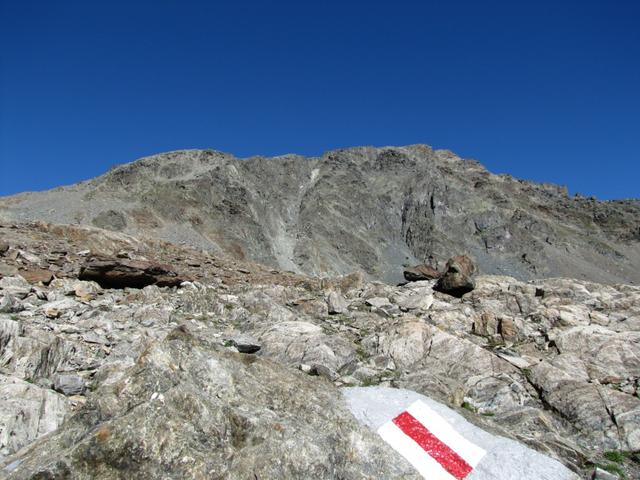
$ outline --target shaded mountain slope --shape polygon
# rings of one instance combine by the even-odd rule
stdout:
[[[600,202],[592,198],[569,197],[563,187],[517,180],[507,175],[493,175],[475,161],[461,159],[449,151],[434,150],[424,145],[382,148],[361,147],[332,151],[314,159],[297,156],[237,158],[217,151],[201,150],[179,151],[152,156],[113,169],[102,176],[80,184],[37,193],[27,193],[0,199],[0,217],[9,220],[44,220],[59,223],[86,224],[137,235],[143,234],[255,261],[283,269],[315,275],[334,275],[362,269],[371,277],[393,283],[402,279],[402,265],[426,262],[441,266],[451,255],[465,252],[474,256],[482,273],[510,275],[521,279],[566,276],[607,283],[640,283],[640,201],[632,200]]]

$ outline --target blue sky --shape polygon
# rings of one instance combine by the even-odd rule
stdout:
[[[567,185],[571,191],[606,198],[640,197],[640,2],[635,0],[577,1],[313,1],[233,2],[170,0],[140,1],[59,1],[0,0],[0,195],[55,187],[99,175],[111,166],[162,151],[189,148],[214,148],[241,156],[298,153],[313,155],[344,146],[426,143],[481,161],[493,172]]]

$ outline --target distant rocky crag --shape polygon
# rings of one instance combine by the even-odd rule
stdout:
[[[313,159],[290,154],[272,158],[254,157],[241,160],[228,154],[207,150],[179,151],[157,155],[120,166],[95,179],[45,192],[27,193],[0,199],[0,218],[17,221],[42,220],[58,223],[91,225],[136,235],[145,235],[265,264],[284,270],[320,276],[331,276],[362,270],[368,278],[394,283],[402,280],[403,266],[425,264],[442,270],[447,259],[462,252],[474,258],[481,273],[507,275],[523,280],[550,277],[570,277],[610,284],[640,282],[640,204],[638,200],[602,201],[580,196],[569,196],[565,188],[491,174],[476,161],[462,159],[448,151],[418,145],[403,147],[374,148],[366,147],[335,150]]]

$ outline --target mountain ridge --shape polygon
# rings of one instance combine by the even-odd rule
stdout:
[[[640,200],[597,200],[593,197],[569,196],[566,187],[517,179],[507,174],[494,175],[477,161],[462,159],[450,151],[421,145],[398,147],[355,147],[330,151],[316,158],[290,154],[271,157],[254,156],[241,159],[217,150],[180,150],[149,156],[113,168],[97,178],[43,192],[30,192],[0,199],[0,216],[8,220],[39,220],[71,224],[86,224],[137,235],[143,234],[255,261],[283,269],[319,276],[342,274],[359,269],[371,278],[393,283],[402,280],[402,265],[425,263],[441,266],[452,254],[467,253],[474,257],[483,273],[510,275],[524,280],[541,277],[566,276],[608,283],[640,283]]]

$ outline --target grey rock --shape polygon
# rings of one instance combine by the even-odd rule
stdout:
[[[310,370],[308,373],[311,375],[315,375],[320,376],[328,380],[333,381],[337,379],[338,377],[337,373],[324,365],[318,364],[314,364],[310,366]]]
[[[387,305],[390,305],[390,302],[388,298],[380,297],[373,297],[366,300],[366,304],[375,308],[380,308]]]
[[[330,315],[335,314],[342,314],[348,311],[348,304],[346,300],[339,292],[331,291],[327,296],[327,300],[328,312]]]
[[[95,332],[90,331],[83,334],[82,338],[85,342],[94,344],[109,345],[110,341],[106,337]]]
[[[79,308],[78,304],[75,300],[68,298],[63,298],[63,299],[50,302],[43,304],[41,308],[45,315],[50,318],[57,318],[65,314],[73,316]]]
[[[92,224],[98,227],[117,231],[121,231],[125,229],[127,225],[127,221],[126,218],[122,212],[111,210],[107,210],[102,212],[92,219]]]
[[[20,300],[24,299],[28,296],[32,289],[31,285],[21,276],[15,276],[11,277],[6,277],[0,278],[0,288],[3,294],[8,293]]]
[[[0,275],[3,276],[15,276],[18,272],[19,271],[17,267],[0,262]]]
[[[334,479],[396,478],[419,479],[406,461],[391,454],[377,435],[357,423],[347,409],[338,391],[322,379],[314,380],[308,376],[261,359],[218,351],[215,345],[194,337],[184,329],[174,331],[162,342],[151,347],[117,384],[99,389],[93,399],[57,431],[8,460],[4,472],[8,480],[67,475],[76,478],[120,478],[124,470],[129,478],[206,478],[214,472],[222,478],[309,478]]]
[[[431,292],[427,293],[421,293],[416,293],[400,296],[396,298],[395,302],[401,310],[407,311],[416,310],[428,310],[433,303],[434,299]]]
[[[23,309],[22,305],[9,293],[5,293],[0,299],[0,313],[9,313],[18,312]]]
[[[159,430],[143,430],[134,438],[125,421],[167,401],[167,390],[154,387],[159,375],[143,372],[157,346],[175,342],[175,326],[184,325],[199,345],[193,361],[172,351],[155,358],[177,383],[172,391],[200,391],[182,404],[207,417],[211,410],[206,396],[221,391],[205,360],[226,354],[239,361],[219,370],[220,375],[236,368],[238,375],[261,376],[257,365],[273,365],[275,377],[284,374],[280,387],[292,397],[307,396],[307,388],[333,391],[333,386],[376,384],[413,390],[463,413],[468,420],[484,430],[512,439],[558,460],[587,478],[605,450],[631,451],[639,447],[640,287],[629,285],[606,285],[566,278],[522,282],[509,276],[475,276],[476,289],[459,298],[432,291],[434,281],[418,281],[399,286],[367,281],[361,275],[318,279],[280,271],[150,239],[141,240],[91,227],[24,224],[12,228],[0,227],[0,236],[47,262],[66,264],[70,276],[28,291],[21,300],[0,289],[0,299],[11,296],[21,311],[0,314],[0,372],[12,381],[35,389],[29,395],[41,397],[45,391],[65,400],[67,420],[60,420],[58,433],[76,428],[75,415],[109,424],[116,436],[130,438],[130,445],[158,445]],[[89,248],[113,255],[125,250],[133,258],[184,266],[195,280],[178,289],[150,285],[142,289],[100,289],[76,296],[77,274],[85,259],[73,253]],[[40,418],[41,402],[19,402],[21,390],[11,390],[5,422],[14,422],[17,441],[8,453],[26,447],[38,469],[53,468],[58,460],[47,461],[31,423],[11,420],[22,407],[26,418]],[[59,374],[87,378],[86,396],[65,396],[50,389]],[[262,347],[258,355],[232,354],[223,340],[236,335],[249,336]],[[227,411],[245,412],[252,408],[266,416],[281,397],[273,394],[267,403],[245,404],[244,397],[224,397],[236,401]],[[350,305],[348,315],[328,315],[327,293],[339,292]],[[163,449],[193,458],[179,434],[170,434]],[[94,407],[103,400],[114,404],[121,401],[133,407],[122,417]],[[196,451],[216,451],[203,438],[217,438],[214,433],[186,443]],[[431,304],[428,308],[399,308],[403,300],[428,297]],[[64,301],[66,306],[57,318],[46,317],[44,305]],[[223,432],[225,423],[198,424],[190,431]],[[273,429],[251,448],[271,449]],[[95,422],[72,438],[91,442]],[[629,458],[620,464],[630,480],[637,469]],[[212,468],[229,468],[223,456],[212,458]],[[367,298],[388,299],[378,308],[369,308]],[[24,287],[20,279],[5,278],[2,285]],[[14,475],[23,463],[7,459]],[[188,385],[202,374],[204,380],[193,388]],[[19,260],[3,257],[11,266]],[[184,419],[174,424],[193,425]],[[333,409],[330,403],[318,407]],[[185,406],[182,415],[191,415]]]
[[[67,396],[74,395],[79,395],[83,393],[85,389],[85,382],[83,378],[77,375],[63,374],[59,374],[54,377],[54,383],[53,388],[57,391]]]
[[[65,397],[55,392],[37,386],[19,379],[0,374],[0,463],[7,456],[28,445],[38,438],[53,431],[61,425],[70,408],[69,404]]]
[[[520,369],[528,368],[532,366],[532,363],[526,359],[518,355],[511,352],[505,351],[501,351],[497,350],[496,353],[497,356],[503,359]]]
[[[620,477],[617,475],[604,470],[600,468],[596,467],[593,474],[592,479],[595,480],[619,480]]]
[[[298,321],[288,321],[269,326],[257,334],[263,348],[264,355],[292,366],[303,364],[308,364],[312,366],[325,366],[329,371],[338,372],[350,364],[355,358],[355,348],[343,339],[325,334],[322,328],[311,323]]]
[[[41,260],[38,256],[26,251],[22,250],[18,250],[17,253],[17,259],[22,260],[28,264],[40,265]]]

